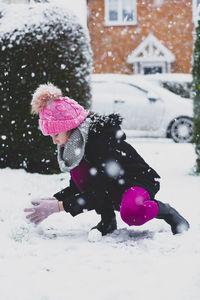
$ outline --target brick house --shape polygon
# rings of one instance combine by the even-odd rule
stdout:
[[[135,74],[139,73],[144,74],[157,72],[166,73],[174,72],[183,73],[190,73],[192,60],[193,42],[194,34],[193,34],[197,16],[197,8],[200,3],[200,0],[76,0],[82,7],[82,13],[87,21],[89,31],[91,39],[91,45],[94,55],[94,73],[120,73]],[[15,3],[29,3],[31,0],[0,0],[0,2]],[[35,0],[35,2],[47,2],[52,0]],[[70,0],[66,0],[67,7]],[[88,15],[86,17],[86,7],[88,11]]]
[[[87,0],[88,6],[88,26],[91,38],[91,44],[94,55],[94,73],[140,73],[144,74],[158,72],[173,72],[190,73],[192,58],[194,25],[197,17],[196,13],[198,4],[200,4],[200,0],[101,0]]]

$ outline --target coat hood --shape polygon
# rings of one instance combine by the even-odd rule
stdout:
[[[126,136],[124,132],[122,131],[121,126],[123,119],[120,115],[120,114],[115,113],[109,114],[101,114],[91,113],[90,112],[89,117],[91,120],[92,121],[90,127],[90,134],[94,135],[99,134],[103,134],[108,135],[115,138],[119,140],[123,140],[126,139]]]

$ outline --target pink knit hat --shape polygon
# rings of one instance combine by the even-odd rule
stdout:
[[[62,97],[62,93],[60,89],[49,83],[49,84],[40,85],[33,95],[32,104],[31,102],[32,108],[32,113],[39,114],[39,125],[43,135],[54,135],[64,131],[68,131],[77,127],[84,121],[87,116],[87,113],[82,106],[75,101],[67,97]]]

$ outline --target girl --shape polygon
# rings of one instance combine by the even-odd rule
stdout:
[[[51,136],[54,144],[57,144],[58,154],[58,161],[60,168],[63,172],[70,172],[71,175],[70,186],[58,192],[51,198],[38,199],[37,201],[32,201],[33,207],[24,210],[31,213],[26,217],[36,225],[52,214],[64,210],[74,216],[78,215],[86,210],[94,210],[101,215],[101,221],[94,227],[91,230],[103,235],[113,232],[117,227],[115,214],[115,210],[120,211],[120,215],[123,221],[130,226],[139,226],[149,221],[154,218],[162,219],[170,225],[173,234],[177,234],[189,229],[189,223],[173,208],[169,204],[165,204],[159,201],[154,198],[160,187],[159,181],[160,177],[155,170],[150,167],[131,145],[126,142],[126,137],[120,126],[122,121],[121,117],[117,114],[101,115],[86,112],[83,107],[73,100],[62,96],[61,90],[51,84],[40,85],[33,95],[32,103],[32,113],[39,114],[39,125],[43,134]]]

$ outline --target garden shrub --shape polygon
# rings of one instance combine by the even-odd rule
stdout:
[[[194,138],[193,140],[195,144],[195,150],[197,155],[196,164],[196,171],[199,175],[200,173],[200,21],[198,21],[198,25],[196,28],[196,32],[194,48],[193,61],[192,73],[193,77],[193,81],[194,101]]]
[[[49,173],[53,173],[58,171],[58,166],[56,158],[56,147],[53,145],[50,137],[44,137],[38,129],[38,117],[34,116],[30,114],[30,104],[33,92],[37,88],[39,84],[50,82],[58,86],[62,91],[64,95],[74,99],[86,108],[90,108],[90,101],[91,97],[90,88],[90,77],[92,61],[92,55],[89,40],[88,32],[79,23],[77,19],[69,10],[47,4],[36,4],[34,5],[4,5],[0,13],[0,118],[0,167],[23,168],[30,172]]]

